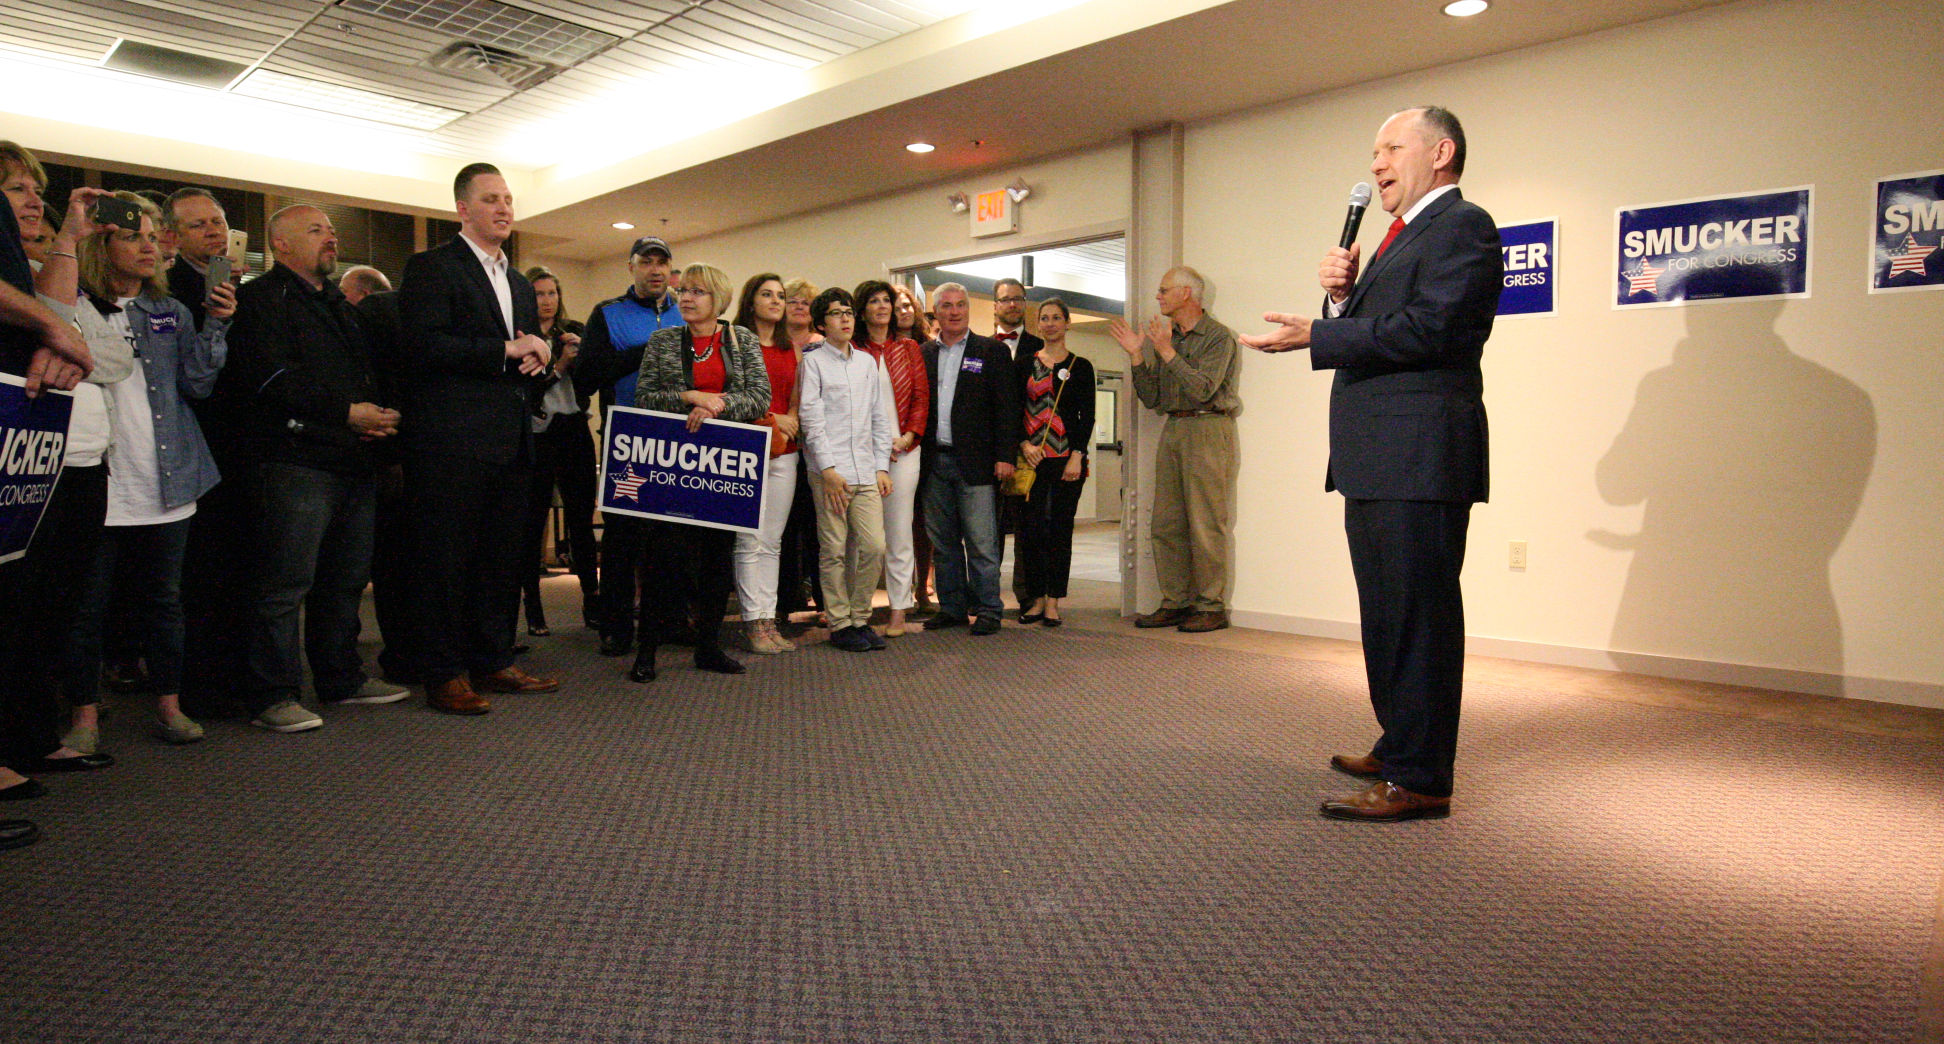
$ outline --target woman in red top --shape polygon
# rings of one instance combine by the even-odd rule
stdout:
[[[915,499],[920,475],[920,444],[926,427],[930,403],[929,383],[922,351],[915,340],[896,337],[892,331],[896,306],[893,288],[884,281],[872,280],[859,284],[854,293],[861,331],[856,345],[878,359],[893,393],[888,397],[895,407],[891,461],[892,495],[884,502],[885,582],[891,612],[886,636],[896,637],[906,633],[905,613],[916,605],[913,595]]]
[[[910,288],[899,285],[894,287],[894,307],[893,332],[896,337],[908,339],[922,346],[932,338],[922,303]],[[936,610],[931,598],[932,590],[930,581],[932,560],[931,547],[922,517],[916,517],[912,524],[913,556],[913,593],[918,611],[922,613]]]
[[[780,556],[784,528],[790,516],[798,483],[799,453],[796,379],[801,350],[792,344],[784,325],[786,302],[783,279],[775,273],[760,273],[747,280],[742,289],[734,325],[755,333],[772,390],[767,413],[759,423],[774,427],[765,490],[764,520],[760,533],[738,533],[734,554],[736,588],[748,645],[756,653],[775,654],[791,651],[795,646],[778,631],[775,620]]]

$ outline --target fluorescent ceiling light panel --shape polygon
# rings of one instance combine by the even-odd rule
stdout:
[[[434,130],[466,114],[462,111],[429,105],[358,89],[258,68],[232,89],[233,93],[417,130]]]
[[[174,49],[119,38],[101,63],[101,67],[217,90],[225,88],[247,69],[246,65]]]
[[[342,8],[446,34],[453,37],[493,46],[562,66],[571,66],[616,43],[621,38],[543,14],[531,12],[493,0],[339,0]]]

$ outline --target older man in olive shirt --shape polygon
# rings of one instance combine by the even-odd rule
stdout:
[[[1185,632],[1209,632],[1230,626],[1225,599],[1229,583],[1228,543],[1233,521],[1238,448],[1234,412],[1239,408],[1237,342],[1232,331],[1206,314],[1203,306],[1205,282],[1196,270],[1181,265],[1165,273],[1155,296],[1160,312],[1141,333],[1116,319],[1109,329],[1130,359],[1134,388],[1143,406],[1168,414],[1158,448],[1151,528],[1157,578],[1163,597],[1159,610],[1137,618],[1136,627],[1174,626]]]

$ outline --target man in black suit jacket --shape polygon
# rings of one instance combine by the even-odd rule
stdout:
[[[513,636],[523,528],[534,460],[530,417],[551,348],[540,336],[534,289],[512,266],[501,247],[513,231],[512,195],[499,171],[487,164],[471,164],[455,179],[455,202],[462,229],[452,241],[414,256],[407,262],[399,302],[404,327],[401,351],[413,412],[402,427],[407,489],[421,568],[420,675],[433,708],[455,714],[486,714],[491,706],[478,692],[546,692],[558,688],[558,680],[534,677],[514,665]]]
[[[1329,294],[1323,318],[1269,312],[1279,330],[1241,340],[1267,352],[1310,347],[1313,368],[1336,370],[1331,401],[1330,460],[1326,486],[1346,497],[1346,528],[1359,595],[1368,684],[1382,734],[1368,755],[1334,755],[1333,769],[1375,782],[1356,794],[1323,803],[1322,813],[1335,818],[1385,822],[1448,814],[1452,786],[1465,648],[1461,577],[1470,506],[1487,498],[1487,441],[1480,358],[1495,317],[1502,276],[1500,237],[1491,216],[1458,193],[1466,149],[1461,124],[1443,108],[1401,110],[1379,128],[1371,167],[1385,209],[1398,219],[1359,281],[1360,247],[1332,250],[1322,261],[1318,279]]]
[[[973,615],[973,635],[997,633],[1003,609],[1000,592],[1001,543],[997,514],[997,483],[1010,477],[1023,430],[1023,412],[1008,350],[1000,342],[969,332],[969,295],[960,283],[944,283],[933,293],[939,336],[923,348],[933,403],[924,440],[923,508],[927,534],[933,543],[940,611],[926,629],[959,626]]]
[[[1009,277],[997,280],[993,287],[994,338],[1010,352],[1015,374],[1030,373],[1032,356],[1044,346],[1043,340],[1026,327],[1028,300],[1023,282]],[[1016,536],[1022,532],[1022,520],[1026,497],[1002,496],[1000,528],[1002,538],[1009,533]],[[1037,597],[1026,577],[1023,557],[1016,555],[1011,585],[1022,616]]]

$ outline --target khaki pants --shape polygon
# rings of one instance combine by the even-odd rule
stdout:
[[[884,554],[883,504],[875,483],[849,486],[847,510],[840,515],[829,503],[821,475],[813,474],[810,481],[818,525],[820,575],[831,632],[868,624]]]
[[[1161,608],[1184,608],[1196,611],[1223,611],[1229,579],[1228,544],[1233,524],[1235,479],[1238,461],[1236,426],[1232,417],[1212,414],[1198,417],[1170,417],[1165,424],[1157,452],[1154,500],[1151,524],[1156,577],[1163,596]]]

